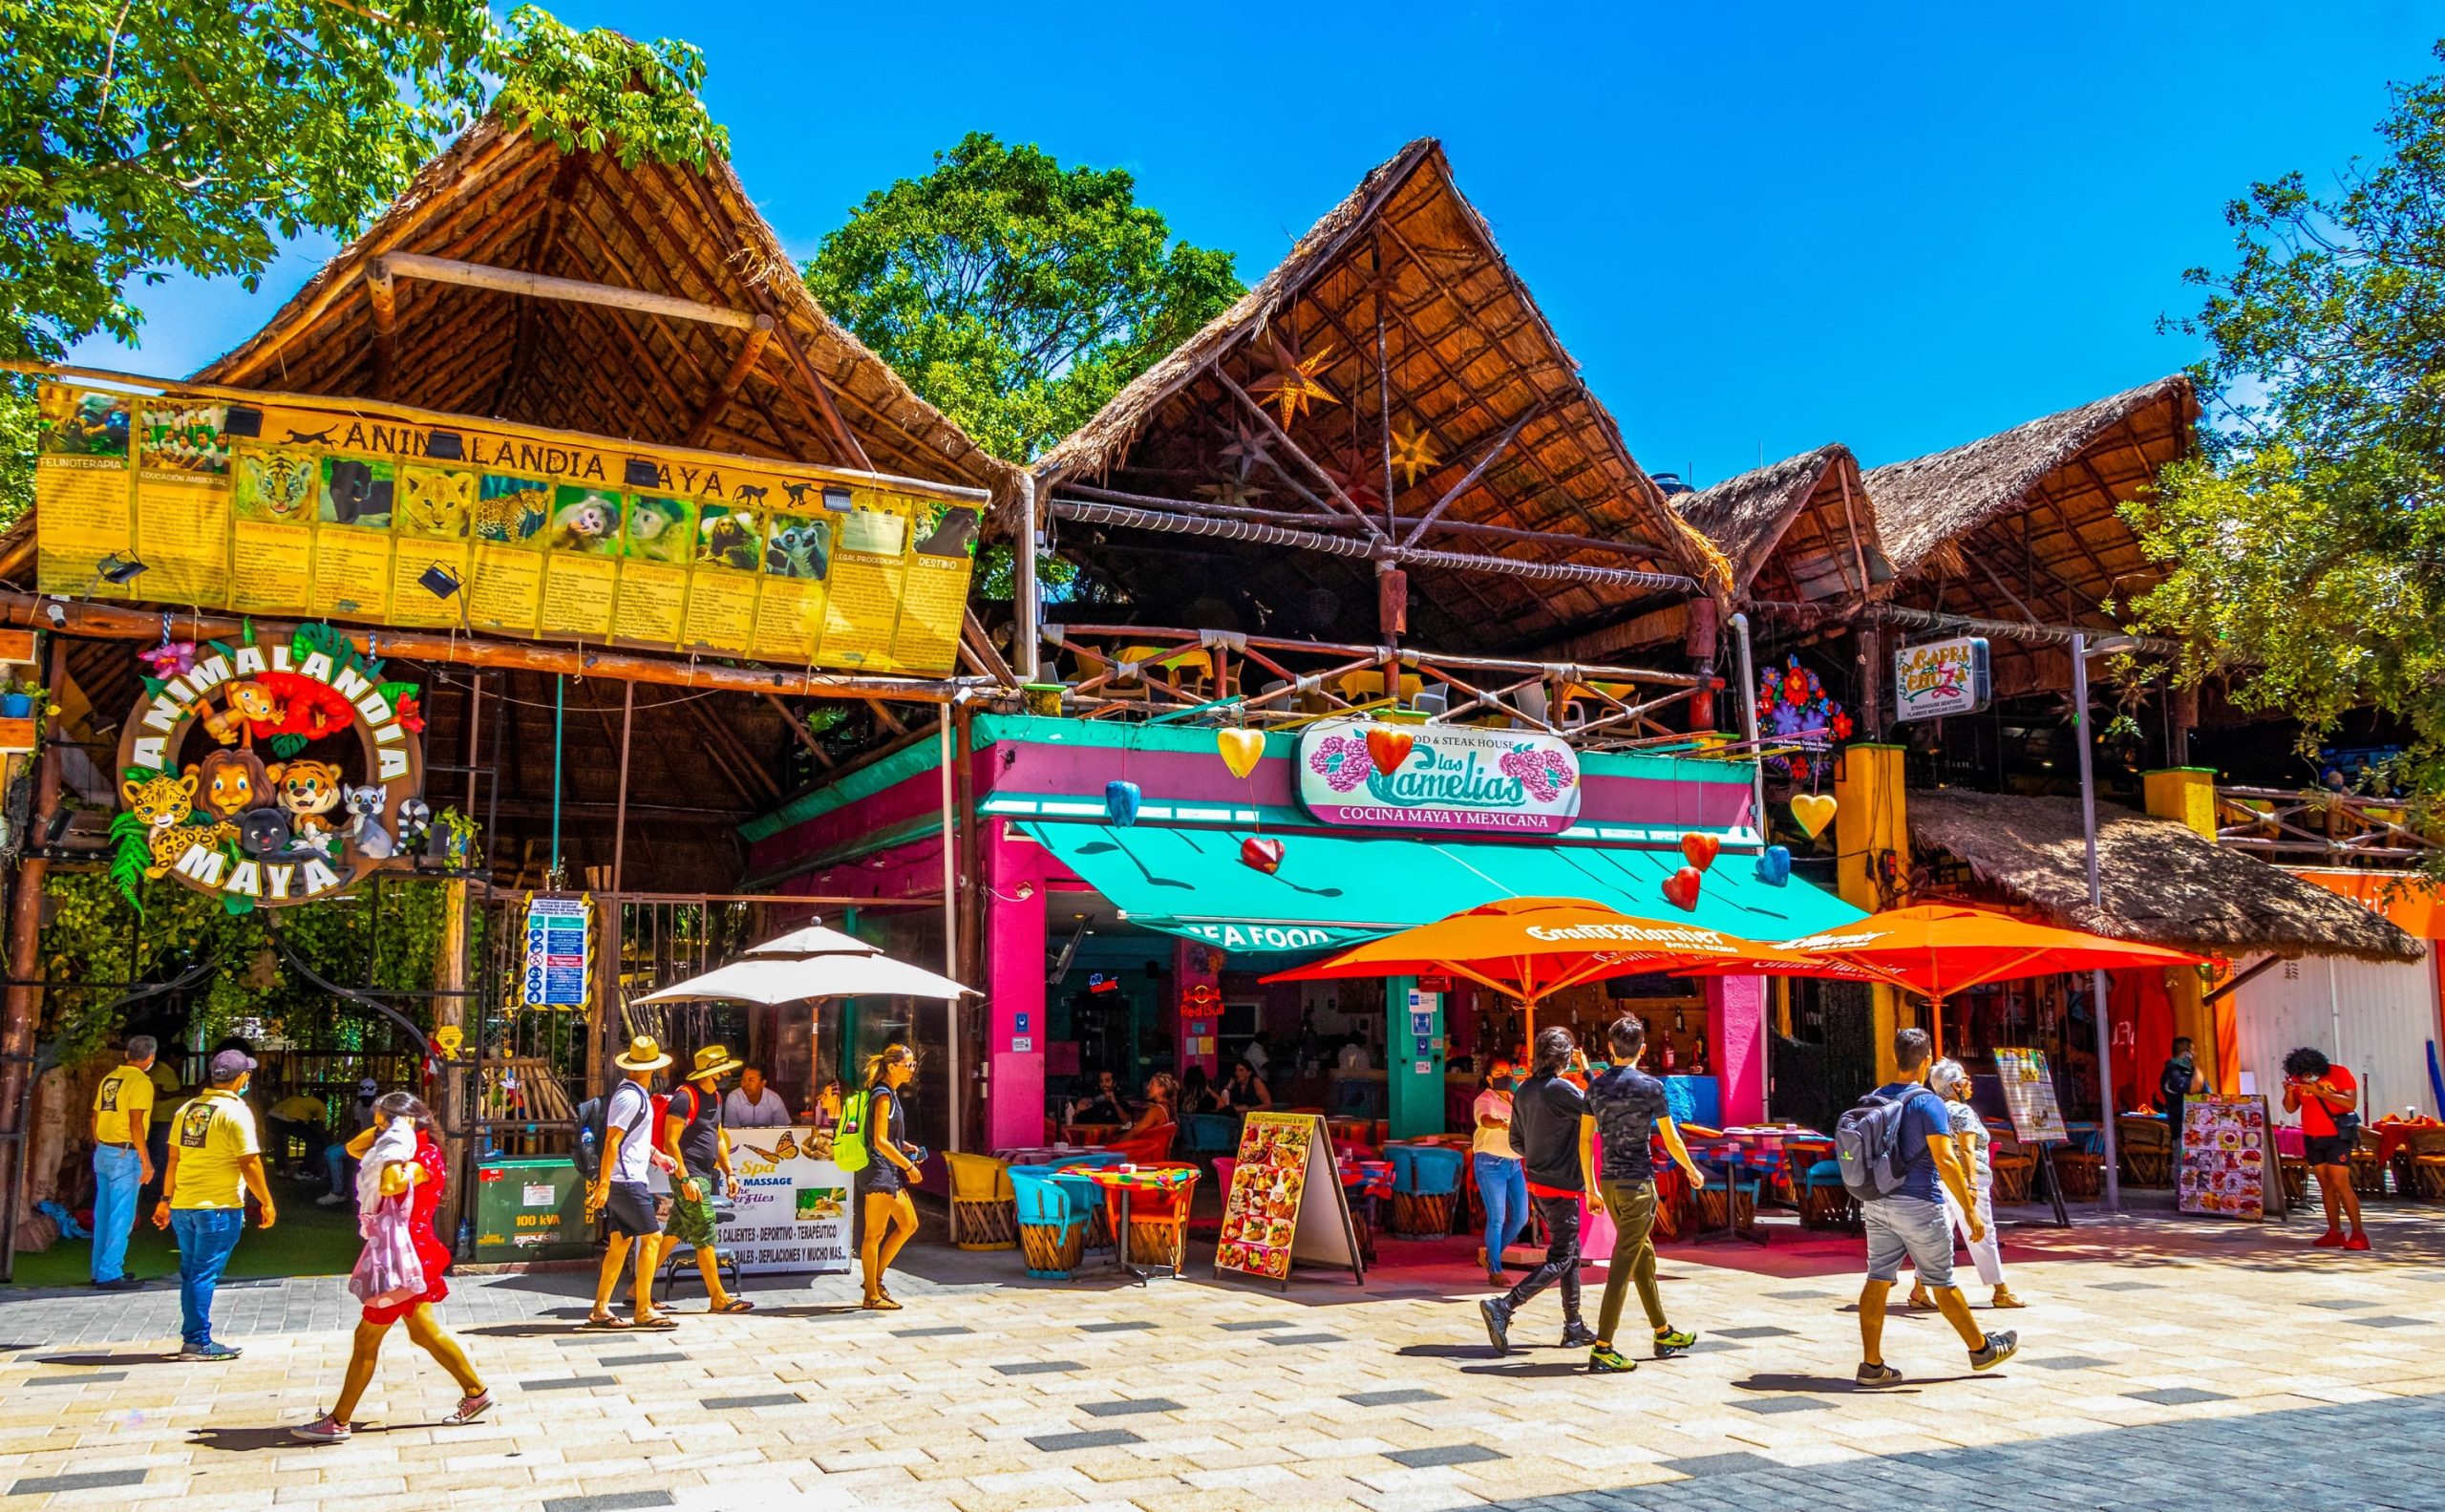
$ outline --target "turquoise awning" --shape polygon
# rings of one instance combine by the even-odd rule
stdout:
[[[1250,953],[1304,952],[1342,947],[1427,923],[1497,899],[1534,896],[1580,897],[1641,917],[1684,917],[1662,896],[1661,884],[1684,862],[1678,851],[1597,846],[1472,842],[1382,836],[1283,834],[1284,861],[1270,876],[1239,860],[1244,831],[1031,820],[1017,825],[1116,906],[1131,923]],[[1864,916],[1835,896],[1795,878],[1777,888],[1756,880],[1754,855],[1726,853],[1708,870],[1691,922],[1759,941],[1778,941],[1845,925]]]

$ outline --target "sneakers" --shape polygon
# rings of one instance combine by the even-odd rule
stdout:
[[[448,1425],[461,1425],[474,1422],[495,1404],[488,1391],[480,1391],[474,1395],[462,1397],[455,1411],[443,1421]]]
[[[1499,1297],[1480,1301],[1478,1305],[1489,1340],[1498,1353],[1508,1353],[1507,1331],[1512,1317],[1512,1309],[1506,1300]]]
[[[2016,1353],[2018,1346],[2016,1331],[2001,1331],[1985,1334],[1985,1348],[1970,1352],[1970,1363],[1973,1370],[1983,1372],[2001,1364]]]
[[[1588,1368],[1591,1374],[1614,1374],[1634,1371],[1637,1367],[1636,1361],[1623,1354],[1609,1345],[1596,1347],[1589,1357]]]
[[[324,1444],[345,1442],[351,1437],[351,1430],[349,1424],[339,1421],[334,1415],[327,1414],[309,1424],[290,1429],[290,1435],[293,1438],[308,1442]]]
[[[1903,1379],[1903,1372],[1886,1364],[1862,1362],[1855,1374],[1855,1383],[1864,1387],[1880,1387],[1897,1383]]]
[[[2346,1247],[2348,1243],[2345,1234],[2339,1229],[2330,1228],[2312,1242],[2312,1247],[2334,1248]]]
[[[1561,1342],[1562,1347],[1572,1348],[1592,1346],[1598,1342],[1597,1335],[1582,1319],[1574,1318],[1568,1321]]]
[[[142,1280],[133,1275],[124,1275],[109,1281],[96,1281],[92,1284],[93,1288],[101,1291],[119,1292],[140,1290],[144,1284]]]
[[[242,1350],[216,1342],[209,1342],[201,1346],[187,1345],[174,1357],[178,1362],[224,1363],[236,1360],[244,1353]]]
[[[2343,1246],[2346,1250],[2366,1251],[2371,1247],[2365,1231],[2355,1231],[2345,1243]]]
[[[1698,1335],[1688,1331],[1667,1330],[1656,1332],[1654,1336],[1654,1346],[1657,1358],[1672,1358],[1693,1347]]]
[[[350,1197],[337,1193],[325,1193],[314,1200],[318,1206],[332,1206],[352,1202]]]

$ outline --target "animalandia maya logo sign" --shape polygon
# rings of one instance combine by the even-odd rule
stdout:
[[[165,877],[220,896],[232,913],[334,897],[379,868],[400,866],[422,840],[432,819],[423,799],[419,689],[413,683],[384,679],[382,662],[360,653],[343,633],[327,625],[305,625],[279,640],[258,641],[250,625],[237,643],[168,643],[141,654],[151,670],[143,695],[125,723],[117,756],[124,810],[114,821],[112,878],[139,909],[138,882]],[[200,729],[202,750],[187,749]]]
[[[1297,790],[1302,806],[1325,824],[1553,835],[1570,827],[1580,812],[1582,780],[1577,752],[1558,737],[1522,732],[1439,725],[1391,726],[1359,719],[1323,720],[1303,730],[1297,751]]]

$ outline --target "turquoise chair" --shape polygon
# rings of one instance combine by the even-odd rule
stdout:
[[[1386,1145],[1383,1154],[1394,1167],[1394,1194],[1415,1191],[1414,1161],[1416,1146],[1393,1143]]]
[[[1415,1237],[1440,1236],[1451,1233],[1462,1167],[1467,1152],[1440,1146],[1413,1146],[1407,1148],[1407,1161],[1396,1159],[1392,1230],[1397,1234]]]
[[[1086,1215],[1075,1206],[1071,1195],[1055,1178],[1053,1167],[1035,1165],[1011,1166],[1008,1173],[1013,1188],[1020,1243],[1028,1275],[1050,1279],[1070,1279],[1084,1252],[1088,1224]]]
[[[1084,1172],[1099,1165],[1121,1163],[1116,1160],[1098,1156],[1066,1162],[1048,1171],[1049,1180],[1063,1193],[1073,1215],[1085,1225],[1084,1247],[1091,1250],[1110,1248],[1113,1241],[1102,1190],[1085,1176]]]
[[[1839,1162],[1830,1160],[1816,1161],[1800,1173],[1796,1182],[1800,1221],[1803,1227],[1848,1226],[1856,1222],[1855,1205],[1842,1181]]]
[[[1185,1160],[1199,1161],[1236,1155],[1240,1135],[1239,1120],[1232,1116],[1223,1114],[1191,1114],[1185,1116],[1183,1129],[1185,1143],[1182,1153]]]

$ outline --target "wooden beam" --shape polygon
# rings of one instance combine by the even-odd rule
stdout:
[[[371,266],[394,278],[413,278],[538,298],[554,299],[745,330],[753,330],[756,317],[752,313],[667,295],[588,282],[395,251],[374,260]]]
[[[870,697],[864,700],[869,706],[877,718],[890,734],[896,736],[907,734],[905,724],[889,711],[882,699]]]
[[[767,692],[763,696],[781,716],[802,746],[820,767],[828,771],[835,767],[837,761],[823,747],[819,739],[789,707],[785,702],[776,695]]]
[[[997,648],[993,644],[987,629],[977,616],[973,607],[965,609],[962,628],[961,649],[969,658],[981,674],[994,678],[1002,687],[1013,689],[1019,687],[1019,680]]]
[[[1430,523],[1435,521],[1477,482],[1507,451],[1527,426],[1542,415],[1547,407],[1541,396],[1506,428],[1495,442],[1458,480],[1444,492],[1403,539],[1403,544],[1414,544]]]
[[[749,330],[741,349],[691,426],[684,443],[690,447],[701,446],[718,415],[737,394],[773,336],[775,326],[770,316],[758,313]]]
[[[372,393],[378,398],[387,396],[393,376],[396,370],[396,335],[397,322],[394,281],[390,273],[377,262],[368,269],[366,282],[373,328],[375,332]]]
[[[1382,527],[1348,495],[1324,468],[1304,451],[1268,411],[1222,370],[1219,360],[1209,370],[1225,388],[1256,415],[1279,444],[1285,447],[1323,483],[1330,499],[1365,526],[1371,535],[1379,540],[1386,538]]]

